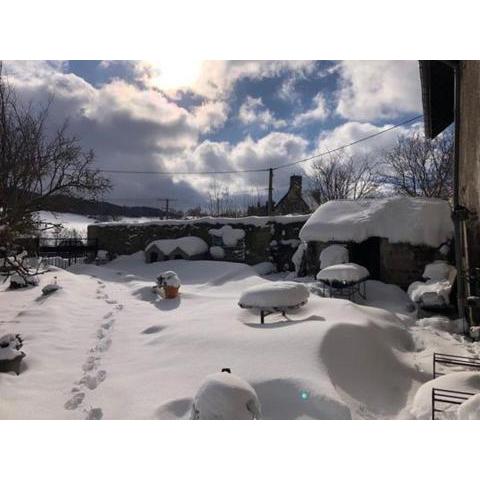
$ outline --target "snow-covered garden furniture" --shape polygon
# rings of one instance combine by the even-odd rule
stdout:
[[[0,372],[15,372],[18,376],[20,373],[20,363],[25,356],[24,352],[20,351],[23,345],[22,338],[17,334],[6,334],[0,338]]]
[[[307,303],[309,296],[309,290],[302,284],[294,282],[273,282],[264,284],[246,289],[242,294],[238,303],[241,308],[250,309],[255,309],[260,311],[260,320],[263,325],[265,316],[275,312],[281,312],[284,316],[287,311],[296,309]]]
[[[329,267],[333,265],[344,264],[349,262],[349,253],[346,247],[337,243],[332,245],[328,246],[322,250],[319,257],[320,263],[320,268],[323,269]]]
[[[317,284],[323,296],[338,297],[349,298],[351,301],[357,292],[362,298],[366,299],[366,291],[365,282],[370,276],[369,271],[363,266],[353,263],[341,263],[343,264],[332,265],[322,269],[316,276],[318,282]]]
[[[261,415],[261,409],[260,402],[256,393],[252,386],[241,378],[230,373],[228,369],[225,369],[221,372],[207,376],[196,394],[193,401],[191,412],[191,419],[198,420],[246,420],[259,419]]]
[[[163,289],[165,298],[170,299],[176,298],[178,296],[178,292],[181,285],[180,280],[176,273],[172,271],[167,271],[161,273],[157,278],[157,288]]]
[[[450,309],[450,295],[456,276],[456,269],[445,261],[439,260],[426,266],[423,274],[424,282],[420,281],[413,282],[408,289],[408,294],[413,302],[420,306],[422,309],[432,311],[442,311]]]
[[[28,286],[37,286],[39,282],[37,275],[20,275],[19,273],[15,273],[10,277],[10,281],[9,288],[14,289],[24,288]]]

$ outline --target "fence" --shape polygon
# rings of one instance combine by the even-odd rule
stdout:
[[[90,240],[86,238],[69,238],[47,237],[38,237],[36,247],[36,254],[43,259],[45,263],[62,268],[66,268],[74,264],[83,263],[89,259],[93,259],[97,256],[98,248],[98,243],[96,239]]]

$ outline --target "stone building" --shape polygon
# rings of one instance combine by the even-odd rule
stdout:
[[[405,289],[414,281],[420,280],[426,265],[437,259],[448,258],[450,244],[453,234],[453,227],[450,217],[450,208],[447,202],[442,200],[404,197],[362,200],[342,200],[330,201],[319,207],[306,223],[299,234],[300,239],[307,244],[304,268],[306,274],[315,275],[320,269],[319,255],[324,248],[335,243],[345,245],[349,252],[349,260],[367,268],[370,273],[370,278],[397,285]]]
[[[480,297],[480,279],[478,274],[480,266],[480,115],[480,61],[458,61],[420,61],[420,72],[424,115],[425,133],[428,138],[434,138],[454,122],[455,126],[454,196],[453,201],[455,232],[457,279],[458,306],[461,315],[465,317],[470,324],[478,325],[480,319],[478,301],[473,301],[475,296]]]

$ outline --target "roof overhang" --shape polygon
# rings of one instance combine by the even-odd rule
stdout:
[[[423,106],[425,135],[429,138],[434,138],[438,135],[454,121],[454,107],[455,75],[454,71],[455,61],[429,61],[419,61],[422,92],[422,100]]]

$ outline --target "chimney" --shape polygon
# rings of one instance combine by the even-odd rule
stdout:
[[[302,189],[302,176],[300,175],[292,175],[290,178],[290,190],[295,190],[299,192],[297,193],[301,193]]]

